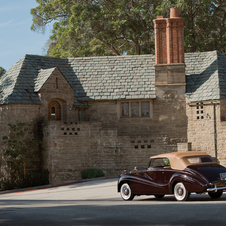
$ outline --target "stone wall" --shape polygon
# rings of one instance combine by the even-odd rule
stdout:
[[[218,159],[222,165],[226,166],[226,100],[221,99],[219,102],[219,105],[216,105],[216,115],[217,121],[216,119],[217,126],[216,130],[217,136],[217,153]]]
[[[92,122],[97,121],[102,122],[104,127],[117,128],[119,135],[135,137],[144,136],[148,137],[152,142],[159,143],[158,148],[158,153],[164,152],[175,151],[177,150],[177,143],[187,142],[187,129],[186,124],[187,124],[185,107],[185,103],[183,95],[182,96],[184,87],[180,89],[177,87],[171,87],[170,91],[169,89],[162,87],[157,89],[158,96],[155,100],[150,100],[150,117],[140,117],[134,118],[130,117],[124,118],[120,116],[120,105],[122,101],[112,101],[92,102],[88,102],[89,108],[84,110],[82,119],[85,121],[89,121]]]
[[[92,121],[86,122],[57,122],[50,121],[43,124],[43,147],[42,156],[43,168],[49,169],[50,173],[50,180],[52,185],[72,182],[81,179],[81,171],[86,169],[95,167],[103,170],[107,176],[119,176],[124,170],[131,171],[135,166],[139,169],[145,169],[148,165],[150,156],[158,154],[164,151],[171,151],[176,149],[176,143],[166,145],[167,141],[160,134],[159,139],[151,139],[154,134],[138,135],[120,135],[117,128],[103,126],[103,122],[96,122]]]
[[[226,101],[222,100],[217,102],[196,103],[187,105],[188,129],[188,142],[192,142],[192,151],[203,151],[209,154],[214,158],[217,153],[217,159],[222,165],[226,166],[226,157],[225,153],[226,145],[226,121],[224,120],[225,114],[225,102]]]
[[[191,105],[187,105],[188,128],[188,142],[192,142],[192,150],[195,151],[204,151],[212,156],[215,156],[214,135],[214,114],[213,107],[210,103],[210,105],[204,105],[200,103],[199,103]]]

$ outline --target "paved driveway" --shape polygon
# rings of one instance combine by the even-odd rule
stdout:
[[[188,226],[205,225],[226,225],[226,193],[220,200],[212,200],[206,195],[192,195],[188,202],[176,202],[173,196],[167,196],[161,200],[157,200],[152,196],[143,196],[137,197],[132,201],[123,201],[120,196],[116,191],[117,179],[104,179],[63,186],[23,192],[17,192],[4,194],[0,194],[0,225],[34,226],[61,225],[67,226],[82,225],[157,225],[165,226],[168,225]]]

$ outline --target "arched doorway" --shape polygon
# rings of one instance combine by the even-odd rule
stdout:
[[[48,120],[61,120],[61,107],[59,103],[55,100],[53,100],[49,102],[48,107]]]

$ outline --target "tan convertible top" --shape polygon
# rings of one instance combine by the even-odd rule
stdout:
[[[212,159],[213,161],[212,157],[204,152],[192,151],[187,151],[185,152],[174,152],[162,154],[150,157],[150,159],[161,158],[168,158],[170,162],[170,165],[172,169],[183,170],[188,166],[193,164],[188,161],[188,158],[202,157],[206,157]]]

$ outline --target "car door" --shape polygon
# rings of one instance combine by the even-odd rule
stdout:
[[[149,165],[149,167],[147,171],[147,174],[150,178],[152,182],[152,189],[151,189],[153,194],[164,194],[169,193],[168,188],[168,184],[172,174],[173,173],[171,168],[170,167],[170,163],[168,159],[166,158],[160,158],[156,159],[152,159]]]

